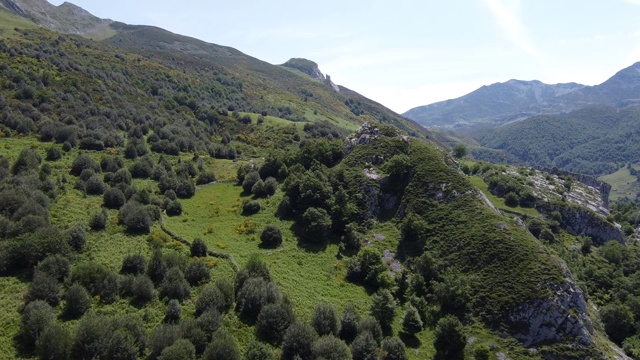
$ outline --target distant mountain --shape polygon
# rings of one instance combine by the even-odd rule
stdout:
[[[537,115],[566,113],[593,105],[604,105],[621,108],[640,104],[640,63],[636,63],[620,71],[602,84],[594,86],[586,86],[575,83],[549,85],[536,81],[526,81],[512,80],[483,87],[462,97],[415,108],[410,110],[403,115],[416,121],[426,127],[450,129],[462,132],[470,133],[478,130],[495,128],[508,123],[525,119]]]

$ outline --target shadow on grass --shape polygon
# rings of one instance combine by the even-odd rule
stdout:
[[[398,335],[399,337],[405,345],[409,348],[416,349],[420,348],[421,344],[421,341],[414,335],[416,334],[408,334],[404,332],[401,331]]]

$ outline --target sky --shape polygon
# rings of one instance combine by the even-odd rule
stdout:
[[[329,74],[334,82],[358,92],[401,114],[415,107],[462,96],[482,86],[511,79],[538,80],[548,83],[576,82],[588,85],[600,84],[620,70],[640,60],[640,0],[367,0],[333,0],[315,1],[270,0],[71,0],[96,16],[133,24],[152,25],[212,43],[233,47],[247,54],[273,64],[281,64],[294,57],[306,58],[317,62],[323,73]],[[61,0],[48,0],[55,5],[62,4]]]

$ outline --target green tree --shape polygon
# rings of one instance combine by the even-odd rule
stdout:
[[[196,356],[195,346],[187,339],[178,340],[170,346],[165,348],[162,352],[158,359],[159,360],[195,360]]]
[[[467,339],[463,331],[463,326],[457,318],[451,315],[446,315],[438,321],[435,331],[434,347],[436,351],[436,358],[441,359],[462,359],[464,355],[464,350],[466,345]]]
[[[634,326],[635,322],[634,316],[627,306],[617,303],[611,303],[604,306],[600,310],[600,317],[605,328],[607,334],[611,340],[618,344],[620,344],[628,337],[632,336],[635,332]]]
[[[331,218],[327,212],[327,211],[321,208],[309,207],[304,213],[302,219],[304,238],[315,243],[321,243],[325,242],[331,228],[332,223]]]
[[[399,338],[394,336],[383,339],[381,347],[381,360],[407,360],[406,349],[404,344]]]
[[[160,286],[159,290],[161,297],[165,297],[169,299],[177,299],[179,302],[187,298],[191,295],[191,288],[185,278],[184,275],[180,269],[176,267],[172,267],[167,273]]]
[[[185,270],[185,277],[189,284],[193,286],[201,285],[201,284],[209,282],[211,277],[209,269],[205,263],[202,259],[195,259],[190,261]]]
[[[64,297],[65,301],[65,305],[63,310],[63,314],[67,317],[74,319],[79,318],[88,310],[91,308],[91,298],[89,294],[85,288],[78,283],[74,283],[67,291]]]
[[[282,360],[293,360],[297,357],[303,360],[308,360],[313,359],[313,345],[317,337],[317,335],[313,329],[308,325],[302,323],[296,322],[289,327],[285,333],[282,345]]]
[[[413,335],[419,332],[423,329],[423,323],[417,310],[415,307],[409,304],[406,308],[402,320],[402,329],[406,334]]]
[[[270,224],[265,227],[260,236],[261,242],[263,246],[272,248],[280,246],[282,242],[282,234],[279,227],[274,224]]]
[[[27,304],[24,309],[21,318],[21,337],[24,341],[24,345],[28,347],[34,346],[38,337],[49,325],[51,323],[55,321],[55,314],[53,308],[46,302],[41,300],[37,300]]]
[[[196,315],[201,315],[206,311],[210,309],[214,309],[221,313],[225,310],[225,301],[223,296],[218,287],[213,285],[206,285],[203,289],[197,299],[195,307],[196,309]]]
[[[390,291],[386,289],[382,289],[375,294],[372,299],[372,304],[370,309],[371,315],[377,319],[383,329],[389,329],[393,321],[395,314],[395,309],[396,303]]]
[[[338,321],[336,313],[334,308],[331,304],[325,303],[320,303],[316,305],[312,318],[312,324],[317,333],[321,336],[328,335],[338,335]]]
[[[243,360],[276,360],[276,358],[272,351],[269,348],[269,347],[262,343],[257,341],[252,341],[247,347]]]
[[[274,345],[278,345],[282,342],[284,333],[295,320],[290,303],[288,301],[265,305],[261,310],[257,318],[256,325],[256,332],[260,338]]]
[[[200,238],[197,238],[191,243],[190,248],[190,253],[192,257],[206,257],[208,249],[207,246],[204,241]]]
[[[55,321],[53,321],[48,325],[38,337],[36,344],[36,352],[40,359],[57,360],[64,360],[69,358],[71,350],[72,339],[67,329],[61,324]]]
[[[378,345],[376,341],[373,337],[370,332],[364,332],[356,337],[354,341],[351,344],[351,352],[353,360],[364,360],[377,359]]]
[[[241,355],[236,344],[235,339],[224,330],[219,330],[213,335],[213,339],[203,354],[203,360],[241,360]]]
[[[339,337],[349,344],[354,340],[358,333],[358,328],[360,320],[359,314],[353,305],[347,305],[344,310],[341,319],[340,324]]]
[[[351,360],[351,356],[350,349],[344,341],[332,335],[327,335],[321,337],[314,342],[312,350],[315,359],[338,360]]]
[[[467,155],[467,147],[462,144],[458,144],[460,145],[457,145],[452,149],[454,157],[460,159]]]

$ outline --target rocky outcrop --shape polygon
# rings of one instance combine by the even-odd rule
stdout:
[[[324,81],[325,85],[326,85],[333,89],[334,91],[339,92],[340,90],[338,86],[334,83],[332,82],[331,77],[327,74],[325,79]]]
[[[364,123],[356,132],[349,135],[345,140],[345,155],[348,155],[353,147],[357,145],[365,145],[376,139],[380,136],[380,132],[378,128],[374,126],[369,123]]]
[[[583,294],[574,282],[568,269],[564,268],[565,283],[560,285],[554,285],[550,287],[551,295],[546,298],[534,300],[521,305],[509,313],[508,319],[514,332],[513,336],[523,343],[524,347],[533,347],[550,343],[556,343],[570,339],[576,344],[582,346],[593,346],[593,326],[587,314],[586,304]]]
[[[2,0],[1,3],[10,11],[18,15],[22,16],[26,16],[26,14],[24,10],[17,4],[14,1],[10,0]]]
[[[619,226],[611,223],[601,216],[588,209],[562,203],[541,203],[536,205],[536,209],[542,214],[549,215],[556,210],[561,216],[560,226],[572,235],[577,236],[587,236],[591,238],[595,245],[600,245],[613,240],[624,243],[622,234]]]

